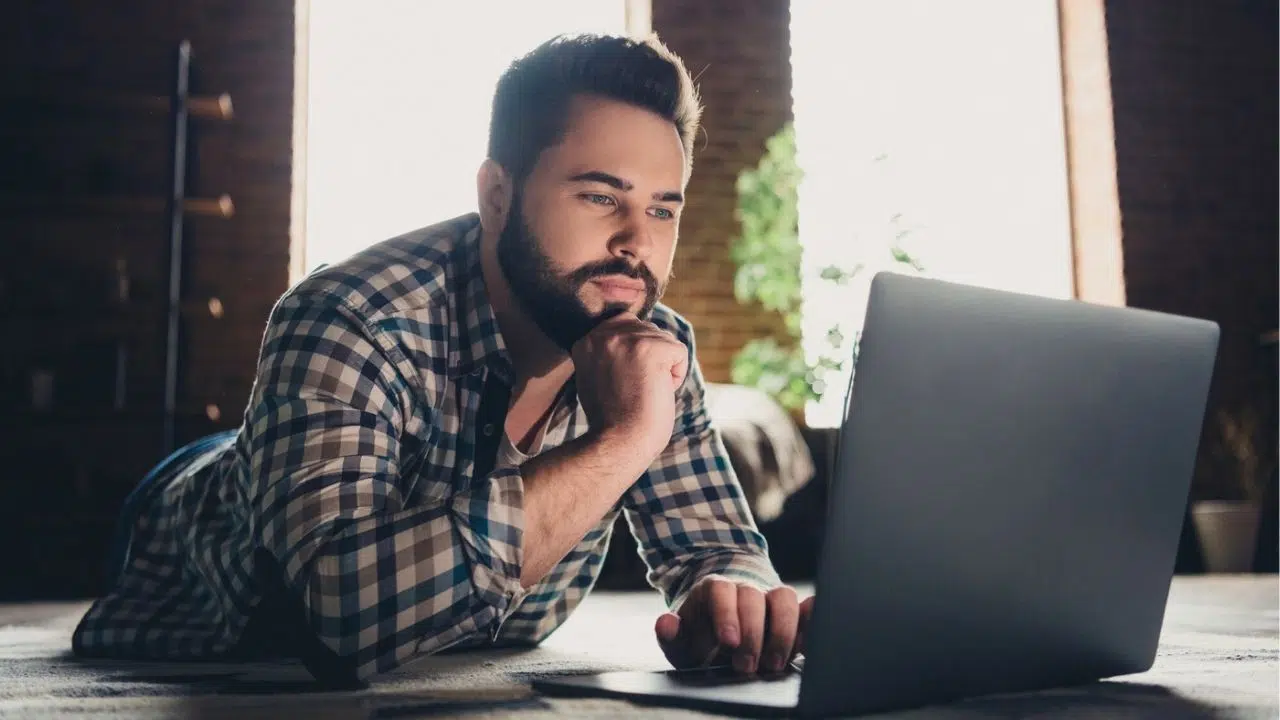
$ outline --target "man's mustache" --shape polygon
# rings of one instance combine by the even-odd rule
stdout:
[[[613,259],[588,264],[578,268],[571,273],[568,278],[573,287],[579,287],[589,281],[598,277],[613,276],[621,276],[642,281],[646,289],[646,295],[651,298],[657,298],[660,294],[659,283],[654,275],[644,263],[633,265],[622,258],[611,258]]]

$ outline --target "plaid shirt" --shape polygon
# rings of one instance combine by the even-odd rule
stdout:
[[[449,647],[538,643],[559,627],[594,585],[618,514],[624,513],[648,569],[647,580],[676,608],[697,580],[714,573],[768,588],[780,585],[717,432],[707,416],[691,326],[661,304],[650,319],[689,346],[690,372],[679,394],[671,442],[653,464],[545,578],[527,590],[521,587],[523,488],[520,467],[493,467],[514,374],[480,273],[478,216],[471,214],[380,243],[335,266],[316,271],[280,298],[268,321],[250,402],[239,431],[209,438],[154,472],[160,476],[134,492],[137,509],[121,518],[129,543],[110,591],[92,606],[74,632],[73,647],[80,655],[165,659],[282,654],[297,656],[321,679],[356,682]],[[588,424],[571,384],[546,430],[542,452],[583,435]]]

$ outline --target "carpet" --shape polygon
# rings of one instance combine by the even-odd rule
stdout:
[[[557,633],[538,649],[458,653],[424,658],[355,692],[326,692],[316,687],[302,668],[296,664],[146,663],[77,660],[69,654],[69,636],[87,603],[0,604],[0,717],[185,718],[402,718],[456,716],[483,718],[534,717],[626,718],[631,717],[712,717],[689,711],[646,708],[619,701],[538,697],[529,690],[529,679],[541,675],[624,669],[663,669],[666,662],[652,638],[653,620],[663,610],[657,593],[594,592]],[[880,716],[902,719],[986,720],[992,718],[1162,718],[1275,718],[1279,716],[1277,577],[1179,577],[1173,585],[1157,665],[1148,673],[1085,686],[1040,693],[980,698],[948,706]]]

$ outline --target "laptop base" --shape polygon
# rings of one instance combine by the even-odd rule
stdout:
[[[718,666],[700,670],[644,671],[621,671],[584,675],[545,677],[533,681],[533,690],[552,696],[581,697],[609,697],[628,700],[636,703],[754,717],[795,717],[802,674],[792,671],[769,675],[741,676],[729,666]]]

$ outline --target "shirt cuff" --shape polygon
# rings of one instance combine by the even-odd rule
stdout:
[[[733,551],[719,553],[699,559],[691,570],[678,593],[672,600],[670,607],[675,609],[681,606],[689,593],[703,578],[713,575],[721,576],[739,583],[744,583],[755,587],[766,593],[783,585],[781,580],[769,559],[765,556],[753,553]]]
[[[468,562],[472,583],[477,596],[498,611],[499,618],[504,616],[509,608],[519,603],[527,593],[521,583],[523,556],[524,496],[523,478],[517,467],[506,467],[496,470],[467,491],[456,494],[450,502],[464,554]]]

